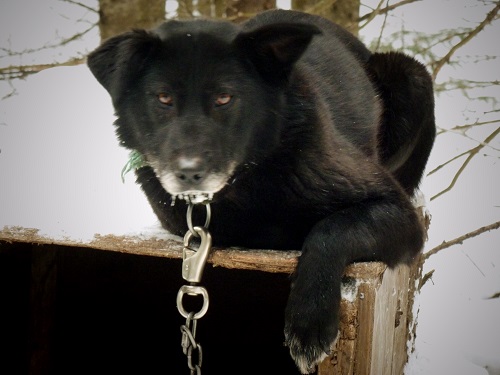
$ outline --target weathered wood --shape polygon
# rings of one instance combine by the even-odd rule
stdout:
[[[21,242],[37,244],[53,244],[62,246],[88,248],[140,255],[162,257],[176,259],[182,259],[182,251],[183,245],[180,239],[171,238],[163,239],[154,237],[148,238],[142,238],[134,236],[96,235],[92,241],[86,242],[81,242],[69,239],[52,239],[39,233],[38,229],[30,229],[15,226],[11,227],[4,227],[0,232],[0,240],[11,242]],[[293,273],[301,252],[296,250],[284,251],[229,248],[213,248],[208,260],[213,266],[232,269],[255,270],[276,273]],[[349,266],[346,270],[345,275],[351,278],[377,278],[386,267],[380,263],[359,263]]]
[[[69,239],[53,239],[43,235],[36,229],[28,229],[20,227],[4,227],[0,232],[0,240],[11,242],[22,242],[38,244],[55,244],[65,246],[89,248],[119,252],[131,254],[181,259],[183,245],[179,238],[158,238],[154,237],[148,238],[142,238],[135,236],[96,235],[92,241],[86,242],[81,242]],[[291,273],[295,268],[300,251],[250,250],[233,248],[227,249],[213,248],[208,260],[213,265],[227,268],[251,270],[258,270],[268,272]]]
[[[408,328],[411,317],[415,279],[418,274],[414,268],[419,267],[418,263],[411,266],[401,265],[394,269],[390,269],[380,263],[359,263],[349,270],[345,275],[355,275],[355,282],[347,297],[344,292],[341,305],[339,338],[333,348],[332,353],[318,368],[318,375],[368,375],[372,374],[401,375],[407,360],[407,346],[411,333]]]
[[[345,272],[340,314],[340,325],[339,336],[330,356],[323,361],[318,368],[318,375],[367,375],[371,374],[400,375],[407,360],[407,344],[412,333],[408,326],[412,320],[411,312],[416,278],[420,273],[414,270],[419,267],[418,263],[412,267],[400,266],[393,270],[381,263],[372,262],[349,265]],[[55,241],[41,234],[38,230],[15,227],[5,227],[0,233],[0,240],[6,241],[84,247],[132,254],[181,259],[183,245],[179,238],[143,238],[131,236],[96,235],[92,241],[82,242],[66,239]],[[293,273],[301,251],[250,250],[234,248],[224,249],[214,247],[208,260],[211,265],[233,269],[256,270],[275,273]]]

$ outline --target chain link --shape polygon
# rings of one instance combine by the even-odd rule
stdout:
[[[201,375],[202,357],[202,348],[200,344],[196,342],[195,337],[196,333],[197,319],[193,319],[194,313],[192,312],[187,315],[186,324],[181,326],[180,328],[182,335],[181,344],[183,351],[187,358],[187,364],[191,375]],[[197,358],[198,360],[196,364],[193,364],[193,351],[197,351]]]
[[[187,224],[189,229],[192,234],[193,235],[197,237],[199,236],[197,232],[194,229],[192,221],[192,216],[194,205],[195,204],[189,203],[186,216]],[[211,219],[211,207],[209,203],[205,204],[206,210],[206,218],[205,222],[203,226],[206,229],[208,229]]]
[[[177,295],[177,307],[181,315],[186,318],[186,323],[180,327],[182,335],[181,341],[181,345],[183,352],[187,359],[187,365],[190,370],[190,375],[201,375],[202,358],[203,359],[201,344],[196,341],[196,331],[198,320],[203,317],[207,310],[209,301],[207,292],[205,288],[199,285],[205,264],[212,245],[211,236],[207,229],[210,222],[211,213],[209,204],[206,204],[206,221],[203,227],[193,227],[192,221],[193,203],[188,205],[187,218],[188,230],[184,238],[182,273],[183,278],[191,284],[181,286]],[[203,305],[199,312],[187,312],[183,305],[183,295],[194,296],[201,295],[203,299]],[[190,243],[191,237],[197,237],[202,239],[198,249],[192,249]]]

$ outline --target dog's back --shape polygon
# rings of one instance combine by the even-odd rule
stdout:
[[[394,52],[373,54],[353,35],[338,25],[318,16],[300,12],[276,10],[262,13],[246,22],[243,29],[249,30],[275,23],[302,23],[313,24],[321,30],[322,36],[314,38],[296,65],[297,71],[303,73],[311,84],[324,99],[325,107],[318,110],[329,110],[332,122],[337,129],[352,142],[370,156],[376,155],[379,160],[394,176],[408,193],[412,196],[420,181],[435,138],[434,103],[432,81],[425,67],[414,59],[400,53]],[[368,80],[363,71],[368,73]]]

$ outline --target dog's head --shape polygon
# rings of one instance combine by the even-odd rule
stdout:
[[[165,190],[174,196],[212,196],[230,182],[234,174],[239,168],[257,163],[279,147],[282,128],[280,112],[284,102],[283,89],[294,64],[309,44],[314,34],[319,32],[316,27],[300,24],[282,24],[268,25],[249,31],[241,31],[239,27],[230,23],[198,20],[185,22],[169,21],[152,31],[136,30],[119,35],[106,41],[88,57],[88,65],[97,79],[110,93],[118,118],[116,122],[118,136],[123,146],[139,151],[153,169]]]

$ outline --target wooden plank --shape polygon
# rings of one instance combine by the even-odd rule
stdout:
[[[394,348],[394,324],[396,313],[398,300],[397,291],[398,286],[397,281],[397,271],[391,269],[387,269],[384,274],[381,283],[375,291],[374,309],[373,316],[373,334],[371,343],[372,353],[370,367],[370,374],[391,374],[392,368],[392,362],[394,350],[398,351],[398,348]],[[401,349],[405,350],[406,346]]]
[[[418,267],[418,263],[410,267],[403,264],[391,270],[381,263],[360,263],[349,269],[347,274],[355,277],[354,298],[352,289],[347,296],[344,292],[341,304],[339,337],[333,348],[332,354],[322,362],[318,368],[318,375],[371,375],[375,374],[394,375],[401,375],[407,360],[407,347],[409,338],[408,325],[412,318],[411,313],[414,292],[411,287],[415,282],[414,268]]]
[[[372,352],[372,341],[374,330],[374,305],[376,294],[376,286],[369,282],[367,283],[363,283],[359,286],[358,303],[358,331],[355,352],[355,356],[356,360],[354,372],[357,375],[370,375],[370,368]]]
[[[403,374],[405,366],[408,360],[408,354],[407,347],[409,342],[408,319],[413,306],[413,292],[409,285],[415,282],[412,276],[411,271],[419,265],[415,264],[414,266],[404,266],[396,268],[397,276],[395,283],[397,287],[397,302],[394,320],[394,333],[392,359],[392,365],[391,374]]]
[[[37,244],[53,244],[62,246],[88,248],[140,255],[163,257],[175,259],[182,259],[182,251],[183,245],[180,240],[151,237],[152,238],[142,238],[135,236],[96,235],[91,242],[80,242],[68,239],[62,239],[54,240],[43,235],[36,229],[17,227],[4,227],[0,232],[0,239],[9,242],[23,242]],[[213,265],[233,269],[256,270],[275,273],[293,273],[301,252],[296,250],[284,251],[229,248],[222,248],[214,247],[207,261]],[[371,278],[386,267],[380,263],[359,263],[346,268],[346,275],[353,278]]]

